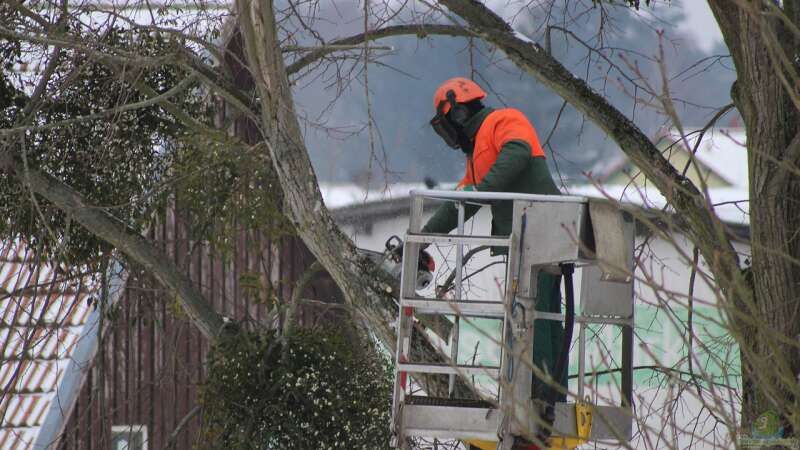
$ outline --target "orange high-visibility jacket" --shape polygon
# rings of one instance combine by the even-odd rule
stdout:
[[[485,118],[475,136],[472,158],[468,162],[465,175],[459,184],[459,188],[469,185],[479,185],[495,162],[503,146],[512,141],[522,141],[528,144],[531,150],[531,157],[545,157],[534,128],[521,111],[511,108],[493,111]]]
[[[542,148],[535,130],[523,113],[515,109],[506,109],[496,110],[486,107],[470,119],[466,125],[465,132],[473,138],[473,151],[467,154],[466,173],[458,185],[458,189],[470,188],[481,191],[499,191],[535,194],[556,195],[560,194],[549,173]],[[456,227],[457,213],[453,203],[447,202],[441,206],[423,228],[423,232],[446,233]],[[511,233],[513,206],[511,201],[497,201],[492,203],[492,234],[505,235]],[[477,212],[478,206],[468,205],[464,219],[469,218]]]

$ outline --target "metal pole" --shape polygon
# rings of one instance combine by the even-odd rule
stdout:
[[[579,196],[555,195],[527,194],[503,192],[488,192],[466,191],[440,190],[415,190],[410,190],[410,195],[428,198],[454,201],[463,200],[461,201],[504,200],[525,200],[535,202],[578,203],[586,203],[588,198]]]
[[[622,328],[622,383],[622,406],[632,406],[633,368],[633,327],[629,325],[624,325]]]
[[[578,397],[579,401],[583,401],[584,395],[584,383],[585,361],[585,357],[586,335],[585,330],[587,326],[585,322],[581,322],[579,326],[579,362],[578,371]]]
[[[399,406],[405,395],[405,390],[401,380],[403,376],[398,369],[399,363],[407,362],[410,351],[410,337],[412,332],[413,318],[413,311],[409,308],[404,306],[404,298],[414,296],[417,272],[419,244],[405,241],[404,246],[405,259],[403,257],[400,285],[400,296],[398,308],[396,360],[394,375],[394,391],[391,423],[393,428],[393,432],[397,434],[397,438],[402,442],[405,438],[402,429],[402,423],[399,423]],[[419,232],[421,228],[421,218],[423,210],[423,198],[418,196],[411,196],[409,232]],[[409,375],[405,374],[406,380],[409,380]]]
[[[456,301],[462,301],[463,262],[463,244],[458,243],[456,247],[456,262],[455,293]],[[460,325],[460,316],[456,314],[454,324],[452,331],[451,348],[451,360],[453,365],[457,365]],[[463,201],[459,201],[457,204],[458,217],[457,230],[458,235],[464,235],[464,226],[465,210]],[[449,378],[449,384],[448,393],[451,398],[453,394],[455,385],[455,375],[451,374]]]

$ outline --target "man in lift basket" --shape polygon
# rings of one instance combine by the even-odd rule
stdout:
[[[483,104],[486,94],[480,86],[471,80],[458,77],[447,80],[439,86],[434,95],[435,116],[429,123],[450,148],[461,150],[466,158],[466,173],[457,186],[457,190],[487,192],[507,192],[531,194],[561,195],[552,179],[536,131],[522,112],[514,108],[494,109]],[[554,375],[565,330],[560,322],[538,319],[534,329],[534,363],[543,371]],[[538,280],[537,310],[556,313],[561,313],[560,281],[562,276],[542,272]],[[458,215],[454,202],[448,202],[441,205],[422,229],[423,233],[448,233],[457,227]],[[492,235],[510,235],[512,227],[513,202],[509,200],[490,202],[492,217]],[[547,391],[552,389],[534,375],[532,382],[532,392],[535,399],[548,402],[565,400],[565,395]],[[480,206],[468,203],[465,209],[465,220],[476,214]],[[561,384],[566,390],[568,369],[563,367]],[[492,254],[504,253],[506,249],[493,249]]]

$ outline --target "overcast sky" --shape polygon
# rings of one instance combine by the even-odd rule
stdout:
[[[678,30],[694,37],[697,46],[702,50],[709,53],[715,45],[722,43],[722,37],[716,22],[706,1],[690,0],[673,0],[673,2],[685,10],[685,19],[678,24]]]

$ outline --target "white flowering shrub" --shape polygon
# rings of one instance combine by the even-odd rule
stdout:
[[[354,344],[351,337],[330,329],[300,329],[282,339],[271,332],[243,331],[218,343],[211,351],[207,380],[201,391],[201,404],[203,408],[204,430],[201,448],[252,449],[353,449],[376,450],[389,448],[389,422],[391,402],[391,372],[389,364],[371,343]]]

